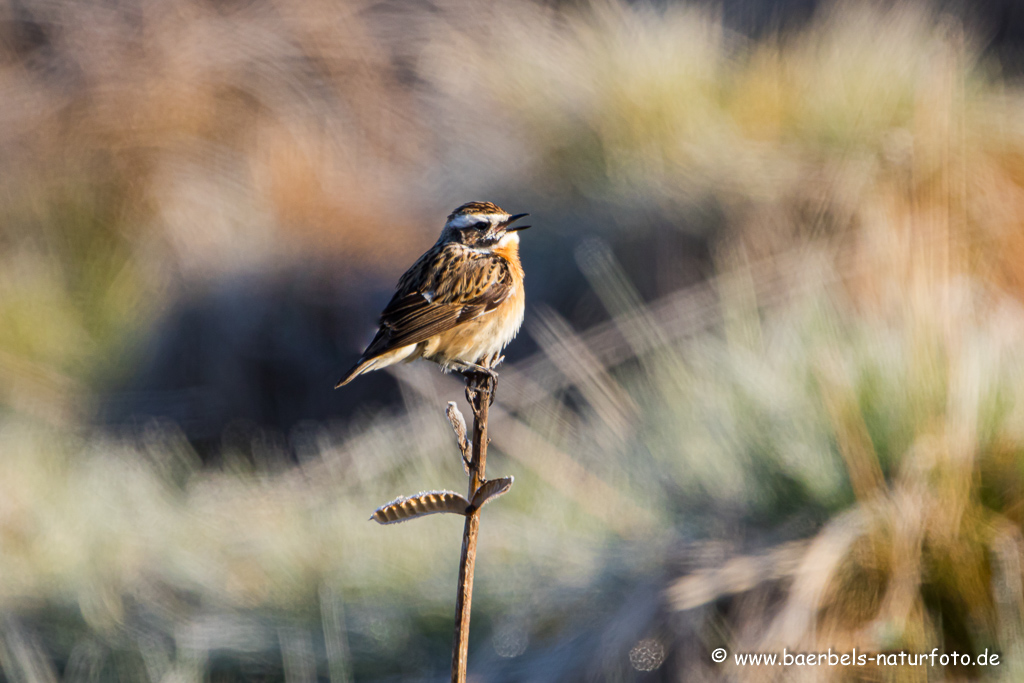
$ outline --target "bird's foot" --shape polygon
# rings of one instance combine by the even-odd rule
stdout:
[[[466,395],[469,402],[476,410],[478,394],[486,387],[489,398],[488,406],[493,404],[498,382],[498,373],[491,368],[476,364],[465,363],[459,370],[467,379]]]
[[[498,373],[491,368],[488,368],[481,382],[489,384],[488,391],[489,401],[488,406],[492,405],[495,399],[495,396],[498,383]]]

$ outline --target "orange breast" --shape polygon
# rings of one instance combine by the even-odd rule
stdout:
[[[517,240],[512,240],[506,244],[495,249],[494,252],[506,260],[511,266],[513,277],[519,287],[516,288],[520,290],[524,276],[524,272],[521,265],[519,257]]]
[[[462,324],[435,337],[426,342],[421,353],[425,357],[446,366],[452,361],[481,362],[485,359],[500,352],[518,332],[524,317],[525,301],[523,286],[524,274],[519,260],[517,244],[512,243],[494,251],[509,262],[515,286],[509,297],[497,307],[472,321]]]
[[[502,349],[516,335],[523,321],[525,308],[524,273],[519,257],[518,248],[518,238],[495,250],[495,252],[509,263],[515,285],[515,288],[510,297],[498,309],[500,322],[496,325],[502,338]]]

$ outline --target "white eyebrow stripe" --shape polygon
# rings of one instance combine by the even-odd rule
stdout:
[[[449,226],[458,229],[464,228],[479,222],[486,222],[492,225],[507,220],[511,216],[508,214],[487,214],[471,213],[461,215],[456,217],[449,222]]]

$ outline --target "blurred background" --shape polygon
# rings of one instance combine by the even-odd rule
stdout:
[[[459,382],[422,363],[369,375],[336,392],[331,387],[364,347],[400,273],[435,240],[448,211],[479,199],[533,216],[522,245],[529,301],[525,329],[509,349],[492,418],[491,476],[515,475],[515,488],[483,514],[470,652],[473,681],[1024,681],[1024,7],[1016,2],[819,2],[812,0],[477,2],[470,0],[0,0],[0,668],[5,681],[438,681],[448,677],[462,519],[444,515],[386,528],[366,521],[375,508],[399,495],[467,485],[443,409],[463,396]],[[1001,652],[1000,666],[757,668],[711,663],[713,651]]]

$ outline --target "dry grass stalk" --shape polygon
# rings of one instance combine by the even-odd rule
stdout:
[[[456,610],[452,666],[452,683],[465,683],[473,583],[481,507],[487,502],[506,493],[512,487],[513,477],[505,477],[488,481],[485,476],[488,436],[488,417],[495,384],[484,374],[469,375],[466,381],[466,396],[474,416],[472,443],[468,440],[466,421],[454,402],[449,402],[445,412],[456,436],[464,468],[469,478],[469,489],[467,498],[451,491],[428,491],[409,497],[400,497],[378,508],[370,518],[381,524],[398,523],[436,513],[462,514],[466,517],[461,555]]]
[[[460,565],[456,610],[451,679],[453,683],[465,683],[468,654],[468,644],[475,563],[480,520],[480,507],[471,507],[466,514]],[[470,377],[467,381],[466,396],[474,415],[472,450],[472,458],[468,463],[470,483],[469,498],[473,501],[479,489],[487,483],[485,478],[488,438],[487,434],[489,409],[493,393],[493,386],[484,375]],[[458,423],[465,424],[457,410],[452,411],[450,406],[448,415],[458,436],[459,432]],[[459,420],[452,419],[453,411]]]

